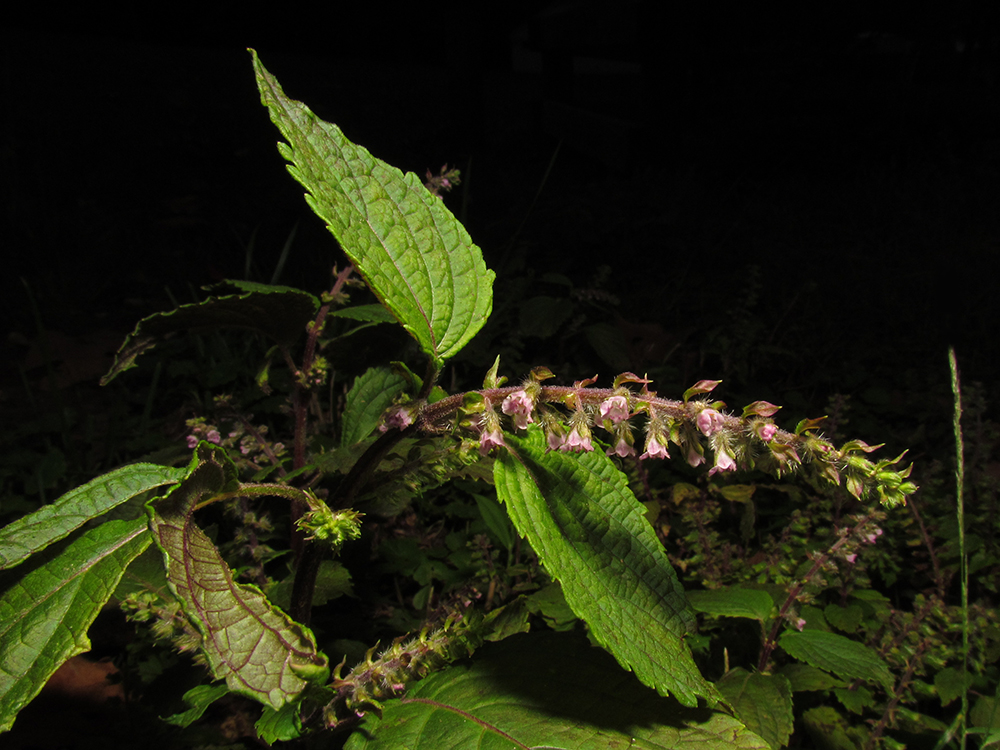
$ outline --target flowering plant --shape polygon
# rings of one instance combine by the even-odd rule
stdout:
[[[493,275],[475,244],[437,195],[459,182],[456,171],[444,169],[426,185],[376,159],[285,93],[253,55],[261,98],[287,142],[278,146],[314,211],[326,221],[350,261],[321,297],[284,287],[230,281],[230,293],[142,320],[104,382],[117,377],[160,338],[178,329],[215,324],[255,329],[275,344],[268,355],[288,365],[292,441],[277,444],[226,400],[227,427],[198,418],[189,422],[187,466],[136,464],[112,471],[0,531],[0,566],[11,569],[68,536],[70,543],[29,572],[0,599],[4,625],[0,693],[0,728],[7,728],[63,660],[86,649],[86,630],[147,549],[154,549],[167,587],[120,599],[136,618],[171,620],[208,669],[210,683],[186,694],[192,710],[172,719],[187,725],[224,694],[243,696],[263,706],[255,730],[268,743],[328,728],[349,731],[348,747],[397,747],[426,737],[428,718],[442,721],[452,744],[497,735],[517,746],[593,742],[597,737],[696,740],[711,747],[773,747],[788,742],[792,701],[789,679],[772,671],[775,648],[820,672],[886,688],[890,678],[881,658],[845,636],[805,630],[802,591],[834,564],[854,564],[861,546],[878,541],[877,508],[846,527],[780,601],[764,590],[685,591],[623,468],[671,459],[671,453],[710,476],[757,470],[781,478],[794,473],[890,510],[916,490],[901,459],[871,460],[875,447],[856,439],[838,447],[820,434],[821,420],[802,420],[789,432],[772,421],[780,407],[758,400],[733,413],[712,396],[721,381],[700,380],[675,400],[658,395],[648,378],[626,371],[601,388],[595,375],[564,386],[540,366],[517,385],[505,385],[498,357],[480,388],[447,394],[438,382],[443,367],[475,336],[491,312]],[[447,602],[425,596],[425,620],[409,635],[336,667],[308,625],[324,574],[344,569],[335,557],[363,535],[367,514],[398,515],[408,501],[448,482],[472,478],[496,489],[477,506],[489,533],[512,549],[524,540],[555,589],[512,585],[500,596],[488,540],[480,543],[481,564],[492,572],[489,585],[459,587]],[[344,400],[339,442],[309,428],[316,393],[330,379],[326,332],[333,320],[400,324],[417,343],[426,366],[421,376],[401,364],[374,367],[358,376]],[[691,651],[697,632],[695,612],[752,617],[766,626],[757,673],[708,680]],[[253,562],[241,572],[199,524],[196,514],[218,503],[238,517]],[[276,581],[271,562],[278,553],[260,540],[273,531],[250,506],[276,500],[288,506],[290,578]],[[581,620],[598,649],[556,633],[531,633],[533,612],[555,621],[559,606],[568,621]],[[594,684],[614,721],[566,711]],[[350,306],[347,291],[360,278],[380,304]],[[531,697],[544,673],[549,686],[541,703]],[[750,696],[735,686],[738,679],[757,688]],[[258,382],[269,389],[270,360]],[[471,667],[452,663],[472,655]]]

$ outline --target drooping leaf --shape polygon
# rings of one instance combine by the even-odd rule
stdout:
[[[315,317],[320,301],[311,294],[290,287],[265,285],[248,282],[226,282],[244,292],[239,294],[213,297],[198,303],[183,305],[172,311],[153,314],[141,320],[119,349],[113,366],[100,382],[105,386],[122,372],[135,366],[135,360],[142,354],[150,350],[167,334],[182,330],[199,330],[217,328],[243,328],[263,333],[280,345],[289,346],[304,333],[306,324]]]
[[[197,449],[195,467],[184,481],[169,494],[152,505],[150,523],[154,539],[163,554],[170,589],[182,604],[187,615],[202,634],[202,650],[216,679],[225,679],[229,689],[277,709],[297,698],[307,683],[292,668],[301,665],[327,666],[325,657],[317,652],[313,634],[270,603],[258,588],[234,582],[232,573],[212,542],[194,522],[192,516],[196,504],[233,485],[234,472],[223,450],[204,442]]]
[[[381,721],[369,713],[360,729],[347,741],[346,750],[478,748],[523,750],[530,747],[569,748],[573,750],[678,749],[702,750],[763,749],[769,745],[729,715],[708,709],[683,707],[676,700],[660,696],[617,667],[613,659],[576,634],[544,632],[516,635],[478,650],[474,659],[431,675],[412,688],[405,699],[385,702]]]
[[[378,425],[379,420],[385,409],[392,405],[396,397],[406,389],[407,382],[404,376],[387,368],[371,368],[356,379],[347,396],[342,420],[343,428],[341,446],[350,446],[369,436]]]
[[[892,678],[886,663],[873,649],[839,634],[812,629],[799,632],[786,631],[779,639],[779,646],[791,656],[812,666],[830,671],[846,679],[858,679],[878,683],[887,689],[891,688]]]
[[[847,683],[826,672],[805,664],[792,663],[783,666],[779,671],[789,682],[793,692],[812,691],[821,691],[839,687],[846,687]]]
[[[0,529],[0,569],[14,567],[32,554],[65,537],[88,521],[101,515],[132,498],[154,488],[179,482],[186,474],[187,470],[148,464],[132,464],[109,472],[65,494],[52,503]]]
[[[857,750],[862,745],[856,741],[862,730],[858,727],[853,727],[833,708],[826,706],[821,706],[806,710],[802,716],[802,723],[809,735],[814,747],[818,750]]]
[[[130,520],[110,520],[84,532],[51,560],[27,574],[0,597],[0,732],[9,730],[19,710],[35,697],[55,670],[70,657],[90,650],[87,630],[112,594],[128,564],[150,544],[150,537],[145,519]]]
[[[303,103],[286,98],[281,88],[252,51],[254,67],[263,104],[288,143],[279,144],[279,152],[290,162],[289,173],[307,189],[306,202],[325,222],[372,291],[438,365],[458,352],[484,324],[492,309],[493,272],[486,268],[481,252],[441,199],[429,192],[415,173],[406,174],[372,156],[367,150],[350,142],[336,125],[319,120]]]
[[[674,694],[683,705],[695,706],[700,696],[714,703],[721,698],[713,686],[701,676],[683,639],[696,626],[683,591],[656,535],[644,517],[645,509],[627,487],[624,476],[603,452],[597,451],[580,456],[548,451],[542,431],[533,424],[526,438],[505,435],[509,450],[501,452],[493,470],[497,491],[519,533],[527,538],[549,573],[561,583],[568,605],[586,622],[595,638],[627,669],[633,670],[642,682],[665,694]]]
[[[766,591],[735,588],[727,588],[718,590],[702,591],[689,591],[685,594],[693,609],[700,612],[717,616],[740,617],[763,621],[768,618],[775,604],[771,597]]]
[[[780,674],[767,675],[749,672],[742,668],[734,668],[727,673],[715,684],[736,711],[738,716],[749,729],[765,739],[773,750],[788,744],[793,728],[794,719],[792,691],[788,680]]]
[[[332,311],[329,317],[340,317],[364,322],[375,323],[395,323],[396,321],[392,314],[382,305],[372,304],[354,306]]]

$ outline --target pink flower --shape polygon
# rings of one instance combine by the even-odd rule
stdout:
[[[850,554],[845,556],[846,561],[851,564],[855,563],[857,559],[857,554]]]
[[[623,438],[618,441],[618,442],[614,449],[606,451],[606,455],[610,455],[615,454],[622,458],[635,455],[635,449]]]
[[[874,532],[866,535],[866,539],[870,544],[874,544],[877,540],[879,536],[881,536],[883,532],[881,528],[876,528]]]
[[[412,424],[412,418],[408,410],[401,406],[394,409],[385,417],[383,422],[379,429],[380,432],[384,433],[393,428],[402,430]]]
[[[577,427],[573,428],[560,447],[561,451],[572,451],[576,452],[583,451],[593,451],[593,447],[589,433],[585,436],[581,435]]]
[[[691,467],[697,467],[705,462],[704,455],[694,447],[690,447],[687,456],[687,461]]]
[[[648,458],[669,458],[669,454],[666,447],[659,442],[656,435],[650,435],[647,440],[645,452],[640,456],[640,460]]]
[[[505,398],[502,404],[502,412],[513,417],[515,425],[518,429],[526,429],[528,424],[533,423],[532,413],[534,405],[531,399],[524,389],[512,393]]]
[[[754,427],[755,431],[760,439],[764,442],[770,442],[774,437],[777,431],[777,427],[773,423],[767,422],[757,421]]]
[[[193,435],[189,435],[186,440],[188,449],[193,449],[197,446],[198,442],[197,436]]]
[[[628,419],[629,415],[628,404],[627,399],[623,396],[612,396],[603,401],[599,408],[599,412],[602,419],[610,420],[612,424],[616,425]]]
[[[218,445],[221,441],[221,436],[218,430],[212,429],[214,430],[209,431],[206,437],[207,441]]]
[[[724,422],[724,418],[722,414],[716,410],[711,408],[705,408],[697,415],[696,422],[699,429],[705,436],[711,436],[720,430],[723,426]]]
[[[561,449],[564,442],[564,436],[553,431],[548,433],[547,438],[548,449],[551,451]]]
[[[802,631],[806,624],[806,620],[802,618],[799,618],[795,621],[794,626],[798,631]]]
[[[483,431],[480,437],[480,453],[484,456],[492,450],[493,448],[503,446],[504,444],[502,433],[499,429],[489,431]]]
[[[737,466],[732,456],[724,450],[718,450],[716,453],[716,462],[712,469],[709,472],[709,476],[719,472],[734,471],[737,467]]]

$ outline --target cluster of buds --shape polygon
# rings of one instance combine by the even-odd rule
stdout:
[[[193,450],[200,441],[206,441],[227,449],[238,464],[244,463],[252,468],[263,460],[277,462],[286,452],[286,446],[280,442],[272,442],[267,439],[268,429],[267,425],[252,425],[253,414],[241,415],[233,409],[228,396],[222,396],[215,399],[216,409],[228,414],[219,424],[210,423],[203,417],[197,417],[186,421],[188,432],[186,439],[187,447]]]
[[[429,168],[426,173],[425,187],[434,195],[439,195],[443,192],[447,192],[460,183],[460,171],[456,168],[451,168],[446,164],[440,168],[439,174],[434,175]]]
[[[498,360],[489,372],[481,390],[455,395],[413,411],[398,406],[384,418],[382,430],[417,423],[426,431],[441,431],[455,426],[454,414],[459,413],[458,427],[472,430],[477,436],[482,456],[504,447],[504,417],[512,430],[542,429],[549,450],[582,453],[596,450],[593,428],[599,428],[608,434],[606,453],[623,459],[637,456],[632,421],[641,414],[644,418],[645,438],[639,460],[669,458],[672,445],[692,467],[709,464],[709,475],[755,469],[778,475],[805,469],[838,486],[842,485],[859,500],[873,493],[887,508],[902,503],[917,487],[907,480],[911,468],[896,468],[903,456],[872,463],[865,455],[878,448],[855,439],[838,448],[817,433],[823,419],[802,419],[792,433],[779,429],[772,419],[780,407],[761,400],[747,405],[739,416],[726,411],[726,403],[706,398],[722,381],[702,380],[687,390],[680,401],[661,398],[648,388],[650,381],[627,372],[616,377],[612,388],[595,388],[596,376],[565,386],[544,386],[544,381],[554,376],[545,368],[536,368],[520,386],[504,386],[504,378],[497,377]]]

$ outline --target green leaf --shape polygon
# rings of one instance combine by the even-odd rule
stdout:
[[[944,707],[960,696],[964,690],[972,686],[974,678],[970,672],[963,675],[962,670],[954,667],[947,667],[937,672],[934,677],[934,686]]]
[[[350,737],[344,750],[479,748],[494,750],[535,747],[605,750],[612,748],[727,750],[735,748],[763,750],[769,745],[727,714],[702,708],[685,708],[673,699],[660,697],[617,666],[608,655],[588,645],[578,634],[546,633],[519,634],[479,649],[473,662],[456,665],[427,677],[408,692],[406,699],[385,702],[381,721],[369,713],[360,730]]]
[[[346,403],[342,419],[343,429],[341,446],[350,446],[369,436],[376,428],[385,409],[393,404],[397,396],[406,390],[407,381],[404,376],[386,368],[371,368],[356,379],[346,398]]]
[[[255,724],[255,728],[260,739],[270,746],[277,741],[286,741],[294,739],[301,735],[301,723],[299,719],[299,706],[292,704],[288,704],[277,710],[265,706],[261,716]]]
[[[227,285],[248,289],[242,294],[213,297],[198,303],[183,305],[172,311],[154,314],[142,319],[117,352],[114,364],[100,382],[105,386],[122,372],[135,366],[135,360],[142,354],[153,348],[164,335],[181,330],[232,327],[254,330],[266,335],[282,346],[290,346],[304,333],[306,324],[315,317],[319,307],[318,299],[308,293],[288,287],[257,284],[249,282],[227,282]]]
[[[0,599],[0,732],[9,730],[19,710],[37,695],[48,679],[65,660],[90,649],[87,630],[113,593],[125,569],[151,542],[145,519],[130,520],[110,520],[83,533],[52,559],[29,573],[11,587]]]
[[[830,671],[846,679],[858,679],[879,683],[888,690],[892,687],[892,677],[883,659],[871,648],[838,634],[816,630],[805,630],[801,632],[785,632],[779,640],[779,645],[791,656],[812,666]]]
[[[382,305],[371,304],[354,306],[333,311],[329,315],[329,317],[340,317],[364,322],[379,323],[395,323],[396,321],[390,312]]]
[[[251,51],[262,102],[288,143],[279,144],[279,152],[290,162],[289,173],[307,189],[307,203],[325,222],[372,291],[438,365],[458,352],[484,324],[492,309],[493,272],[486,268],[481,252],[441,199],[431,194],[414,173],[407,174],[373,157],[367,150],[350,142],[336,125],[320,120],[302,103],[286,98],[279,84]]]
[[[644,518],[645,510],[627,487],[625,477],[601,450],[580,456],[548,451],[542,431],[533,424],[526,438],[504,435],[509,451],[502,451],[495,463],[494,475],[497,492],[519,533],[526,537],[549,573],[561,583],[568,604],[587,623],[595,639],[613,655],[624,668],[633,670],[641,681],[664,694],[673,693],[683,705],[695,706],[699,695],[714,703],[721,698],[713,686],[700,675],[684,639],[696,624],[678,580],[653,529]]]
[[[99,516],[132,498],[154,488],[179,482],[187,473],[187,469],[179,469],[150,464],[133,464],[109,472],[65,494],[51,504],[0,529],[0,569],[13,567],[50,544],[65,537],[91,519]]]
[[[715,685],[736,711],[738,716],[749,729],[764,738],[773,750],[788,744],[794,724],[792,689],[787,679],[781,675],[752,673],[742,668],[735,668],[722,677]]]
[[[856,750],[859,746],[852,736],[858,733],[834,708],[823,706],[810,709],[804,712],[802,716],[802,722],[813,742],[814,747],[818,750]]]
[[[790,683],[793,692],[812,691],[822,691],[837,687],[846,687],[846,683],[834,677],[828,673],[805,664],[791,663],[782,667],[779,671]]]
[[[236,583],[228,566],[210,540],[192,520],[192,513],[198,503],[233,485],[233,471],[223,450],[202,442],[197,451],[197,465],[183,483],[150,507],[150,529],[163,555],[171,590],[182,604],[186,614],[202,634],[202,649],[215,679],[224,679],[231,690],[277,709],[298,697],[307,683],[292,670],[294,665],[326,666],[326,658],[317,652],[312,633],[270,603],[257,587]]]
[[[839,605],[831,604],[824,609],[824,615],[827,622],[834,627],[846,633],[855,633],[863,620],[863,611],[860,605],[854,604],[844,607]]]
[[[727,588],[710,591],[686,591],[687,599],[694,610],[716,616],[740,617],[758,620],[762,622],[768,618],[774,606],[773,598],[765,591],[734,588]]]
[[[189,707],[186,711],[164,718],[165,722],[182,727],[187,727],[202,716],[205,710],[214,702],[230,692],[228,685],[220,683],[215,685],[199,685],[187,691],[183,696],[183,700]]]

